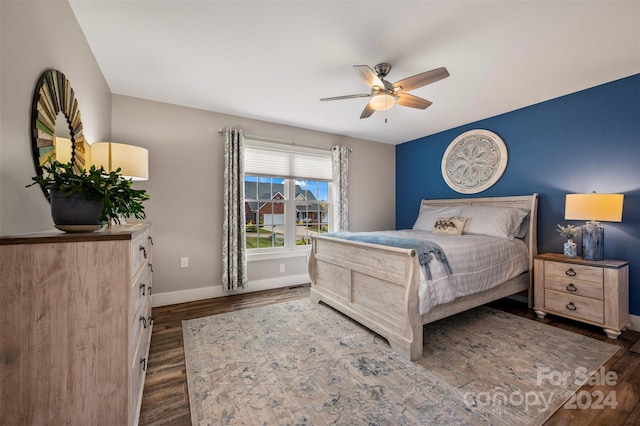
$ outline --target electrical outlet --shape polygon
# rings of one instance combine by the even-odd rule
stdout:
[[[283,273],[285,272],[285,264],[280,264],[280,272]]]
[[[188,257],[181,257],[181,259],[180,264],[181,268],[188,268],[189,266],[189,261]]]

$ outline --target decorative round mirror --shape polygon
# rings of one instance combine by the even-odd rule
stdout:
[[[452,141],[444,153],[441,166],[442,174],[445,181],[452,189],[460,193],[473,194],[486,190],[499,180],[505,170],[508,158],[506,146],[500,137],[491,131],[476,129],[461,134]]]
[[[80,111],[74,91],[64,74],[59,71],[50,69],[45,71],[39,78],[34,92],[31,117],[32,139],[32,149],[36,173],[42,177],[43,172],[42,165],[49,161],[57,160],[64,163],[73,163],[81,167],[85,167],[85,149],[87,145],[84,137]],[[42,186],[46,199],[50,198],[48,190]]]

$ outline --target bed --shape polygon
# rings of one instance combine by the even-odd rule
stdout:
[[[521,271],[516,269],[510,278],[493,279],[498,282],[485,283],[470,294],[462,295],[444,303],[425,303],[421,296],[425,291],[425,287],[441,279],[442,270],[448,270],[431,256],[429,264],[432,268],[430,279],[425,279],[425,270],[430,270],[422,264],[423,259],[415,248],[408,248],[347,239],[332,234],[313,236],[307,267],[311,278],[311,301],[325,303],[386,338],[394,351],[413,361],[422,357],[423,339],[423,325],[504,297],[525,293],[530,307],[532,303],[532,281],[533,259],[537,252],[537,194],[518,196],[431,200],[422,200],[414,229],[418,231],[431,231],[433,214],[452,213],[463,218],[466,213],[472,220],[463,225],[464,231],[462,237],[474,230],[482,233],[486,227],[477,214],[497,211],[522,216],[521,222],[506,237],[524,248],[525,263]],[[457,257],[443,245],[442,250],[447,260]],[[497,215],[491,214],[489,222],[499,217],[502,213]],[[487,238],[499,239],[495,234]],[[409,231],[401,231],[406,235]]]

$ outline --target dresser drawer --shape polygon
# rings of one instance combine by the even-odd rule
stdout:
[[[548,311],[552,313],[556,313],[563,316],[571,318],[585,320],[593,323],[604,324],[604,302],[600,300],[549,290],[545,292],[545,306]]]
[[[141,306],[151,304],[152,273],[149,267],[141,271],[131,288],[131,315],[134,316],[139,311]]]
[[[149,230],[147,230],[138,234],[132,239],[131,246],[131,277],[132,281],[143,267],[151,262],[151,239]]]
[[[152,324],[151,306],[145,304],[141,306],[139,310],[133,316],[131,324],[131,355],[135,354],[142,342],[149,337]]]
[[[545,282],[556,282],[569,284],[572,283],[583,283],[595,286],[603,287],[603,272],[602,268],[581,265],[564,263],[560,262],[546,261],[545,264]]]

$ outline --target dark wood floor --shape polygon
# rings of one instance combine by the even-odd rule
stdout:
[[[153,309],[154,323],[147,374],[144,389],[140,425],[190,425],[190,416],[181,324],[182,320],[190,319],[307,297],[309,293],[309,286],[298,286],[173,305]],[[584,385],[580,390],[596,399],[599,391],[605,394],[615,392],[616,409],[560,409],[547,421],[546,425],[640,425],[640,354],[630,351],[631,347],[640,340],[640,332],[627,331],[617,340],[609,340],[601,329],[556,317],[548,316],[542,320],[536,318],[535,314],[522,303],[505,299],[491,303],[491,306],[517,315],[618,345],[621,349],[605,364],[605,371],[614,371],[618,378],[616,386],[596,385]]]

